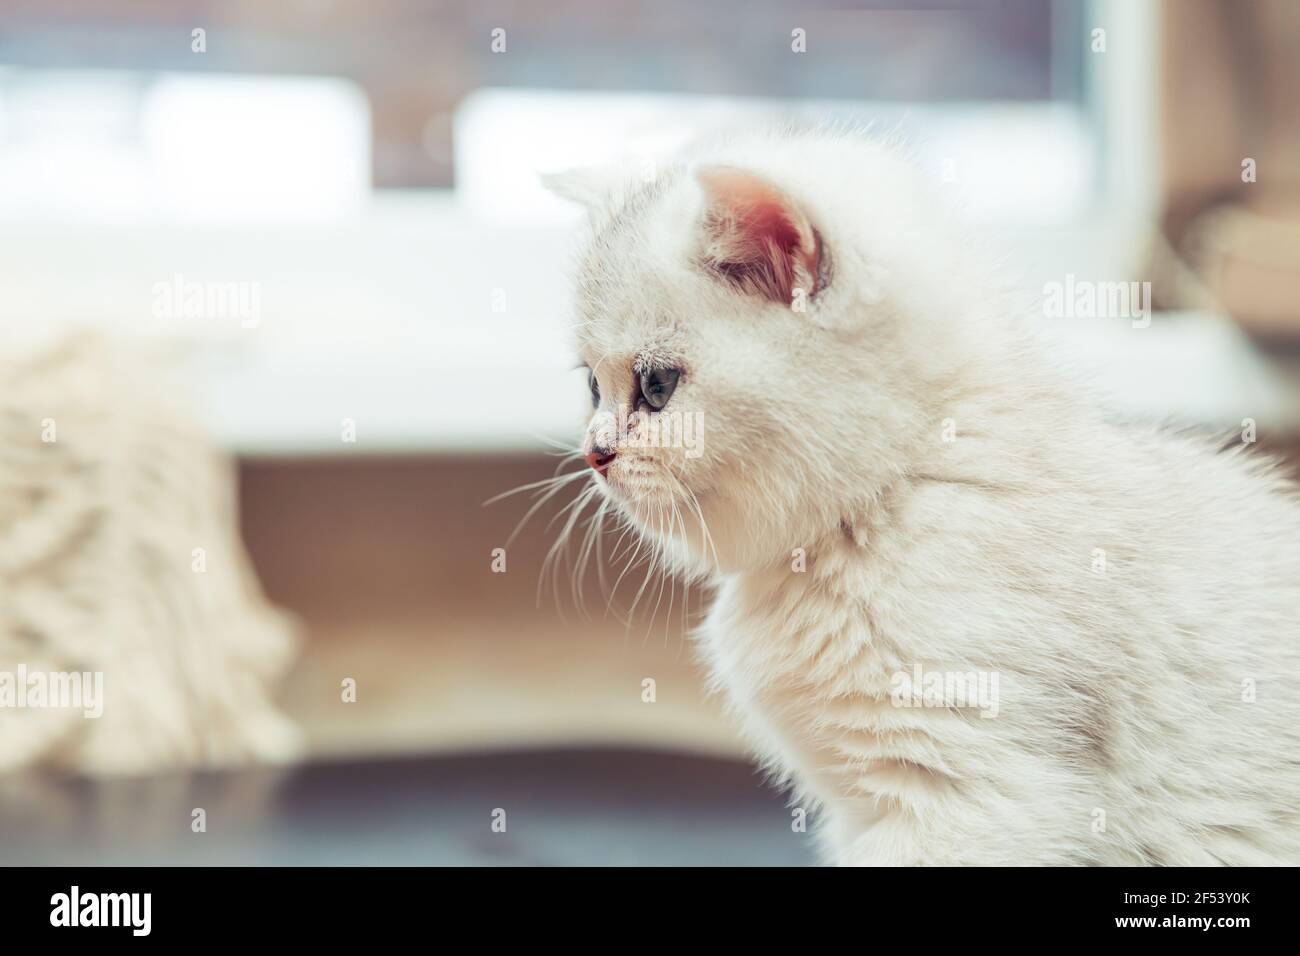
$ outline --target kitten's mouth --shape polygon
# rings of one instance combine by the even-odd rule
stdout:
[[[673,497],[664,482],[654,475],[641,472],[625,473],[616,467],[606,472],[602,479],[598,479],[609,497],[620,507],[642,520],[653,520],[663,509],[673,507]]]
[[[639,470],[634,470],[628,467],[627,463],[620,462],[611,465],[602,471],[597,472],[597,482],[621,501],[633,503],[654,492],[658,483],[651,480],[649,476]]]
[[[598,474],[597,481],[611,491],[616,492],[622,496],[630,496],[633,491],[634,482],[629,480],[627,475],[615,473],[613,469],[609,469]]]

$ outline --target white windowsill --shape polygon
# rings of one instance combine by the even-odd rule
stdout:
[[[567,273],[573,237],[569,228],[488,226],[462,215],[449,195],[416,193],[383,196],[363,217],[333,225],[208,229],[27,226],[0,230],[0,320],[12,354],[26,340],[49,339],[63,326],[93,325],[115,335],[174,340],[183,347],[182,377],[200,416],[223,447],[240,454],[262,456],[340,455],[545,449],[547,440],[572,441],[584,416],[585,392],[569,346]],[[1262,433],[1300,434],[1300,373],[1295,362],[1263,356],[1234,325],[1211,316],[1156,316],[1147,329],[1134,329],[1124,320],[1057,320],[1068,352],[1094,368],[1121,411],[1141,418],[1231,429],[1253,417]],[[1115,250],[1136,245],[1134,231],[1095,228],[1008,237],[1011,245],[1032,250],[1023,271],[1030,285],[1065,274],[1120,276]],[[238,319],[157,318],[152,313],[154,283],[170,280],[179,266],[188,279],[256,281],[262,294],[258,327],[241,329]],[[342,441],[342,419],[355,420],[357,442]],[[494,289],[505,293],[505,311],[493,311]]]

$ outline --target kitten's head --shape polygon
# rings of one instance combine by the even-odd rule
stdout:
[[[553,189],[588,206],[592,234],[579,264],[576,328],[579,355],[590,371],[594,408],[582,449],[601,489],[634,525],[687,563],[715,564],[729,570],[771,564],[841,528],[910,463],[908,447],[927,421],[926,386],[950,364],[914,317],[944,307],[919,260],[939,256],[943,236],[916,227],[922,202],[911,170],[880,147],[841,137],[766,137],[705,149],[651,178],[569,174],[551,181]]]

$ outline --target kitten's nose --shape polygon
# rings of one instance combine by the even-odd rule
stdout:
[[[592,451],[585,455],[585,459],[589,466],[599,474],[603,476],[616,457],[616,451],[598,445],[593,447]]]

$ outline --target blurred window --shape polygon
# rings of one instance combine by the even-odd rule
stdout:
[[[1085,0],[834,0],[812,6],[799,0],[579,0],[524,4],[502,0],[414,3],[409,0],[292,0],[288,2],[221,4],[184,0],[160,4],[143,0],[65,0],[55,7],[44,0],[7,0],[0,12],[0,64],[45,68],[336,76],[352,80],[365,91],[373,107],[373,181],[380,187],[450,186],[456,179],[453,119],[465,98],[483,88],[619,92],[903,103],[1081,103],[1084,97]],[[204,52],[192,50],[193,29],[205,30]]]
[[[0,214],[16,219],[128,221],[148,217],[197,223],[328,219],[361,207],[370,192],[369,111],[364,97],[352,83],[338,79],[50,70],[0,68]]]

